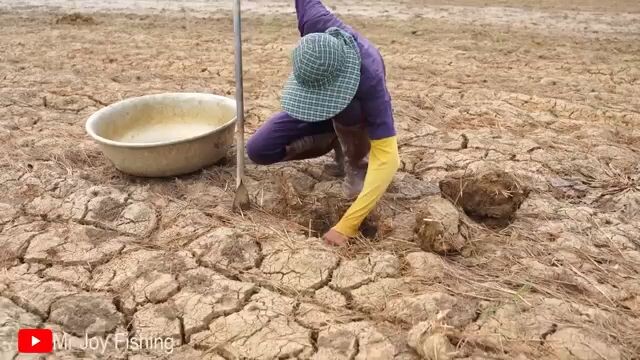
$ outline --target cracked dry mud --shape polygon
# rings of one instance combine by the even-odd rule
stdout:
[[[15,353],[15,331],[22,327],[47,327],[69,335],[70,348],[45,357],[49,359],[382,359],[635,359],[640,352],[640,89],[639,7],[637,1],[545,1],[503,0],[488,8],[480,0],[373,1],[365,7],[352,0],[326,1],[377,44],[385,58],[399,138],[402,167],[375,213],[375,230],[341,251],[325,247],[317,238],[341,212],[341,183],[321,171],[330,157],[267,167],[247,166],[247,182],[255,207],[241,216],[232,213],[233,150],[224,163],[178,179],[138,179],[118,173],[83,132],[84,120],[95,111],[122,98],[166,91],[200,91],[232,96],[234,90],[232,32],[228,10],[158,14],[151,11],[135,15],[101,13],[76,15],[42,8],[15,10],[1,0],[0,21],[0,139],[3,160],[0,167],[0,359],[25,359]],[[245,88],[248,132],[252,132],[277,108],[280,88],[289,70],[289,52],[297,37],[294,16],[255,2],[245,17]],[[117,349],[112,336],[172,338],[176,347],[170,354],[160,349]],[[107,353],[81,348],[85,332],[109,342]],[[503,172],[490,187],[484,174]],[[518,187],[499,181],[512,178]]]

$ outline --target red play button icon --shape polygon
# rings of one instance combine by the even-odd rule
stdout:
[[[47,329],[20,329],[18,332],[18,351],[21,353],[49,353],[53,351],[53,334],[51,330]]]

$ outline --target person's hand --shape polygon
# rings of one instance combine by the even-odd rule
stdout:
[[[347,244],[348,238],[333,228],[327,232],[323,237],[323,239],[328,245],[335,246],[343,246]]]

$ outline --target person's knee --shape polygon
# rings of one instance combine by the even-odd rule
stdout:
[[[261,165],[269,165],[277,162],[272,151],[269,151],[268,147],[256,136],[251,136],[248,140],[246,144],[246,149],[247,155],[250,160],[256,164]]]
[[[260,147],[259,143],[255,140],[255,137],[250,137],[247,142],[246,145],[246,150],[248,158],[253,162],[260,165],[266,165],[264,164],[263,164],[264,160],[261,155]]]

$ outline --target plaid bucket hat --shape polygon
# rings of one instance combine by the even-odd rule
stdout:
[[[293,72],[285,84],[281,101],[283,110],[291,116],[302,121],[315,122],[326,120],[336,115],[346,108],[355,96],[360,82],[360,75],[361,57],[355,39],[348,33],[336,27],[328,29],[325,33],[313,33],[303,37],[293,52]]]

